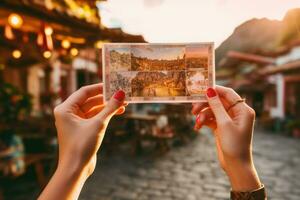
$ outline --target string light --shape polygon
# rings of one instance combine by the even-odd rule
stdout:
[[[63,41],[62,39],[61,45],[63,48],[68,49],[71,45],[70,41],[66,39],[64,39]]]
[[[71,48],[70,53],[71,55],[75,57],[76,56],[77,56],[79,52],[77,48]]]
[[[45,27],[45,34],[48,35],[52,35],[53,31],[53,30],[50,26],[46,26],[48,27]]]
[[[44,51],[43,53],[43,57],[47,59],[51,57],[52,55],[53,54],[49,51]]]
[[[11,26],[7,25],[5,25],[4,34],[7,39],[11,40],[15,38],[14,34],[12,30]]]
[[[102,41],[100,40],[95,43],[95,48],[100,49],[102,49],[103,45],[103,43],[106,41]]]
[[[21,27],[23,23],[23,20],[21,16],[15,13],[11,13],[13,14],[10,14],[8,18],[8,22],[10,26],[17,29]]]
[[[15,50],[12,52],[12,56],[16,59],[18,59],[22,56],[22,52],[19,50]]]

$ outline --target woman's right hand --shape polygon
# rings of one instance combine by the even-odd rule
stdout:
[[[117,92],[111,97],[109,101],[104,102],[102,90],[103,92],[103,84],[95,84],[93,85],[85,86],[78,90],[68,97],[65,101],[55,108],[54,113],[59,145],[59,156],[57,168],[51,179],[41,194],[39,200],[75,199],[77,199],[84,184],[87,179],[93,172],[96,166],[97,154],[105,134],[106,129],[111,118],[116,114],[122,114],[125,110],[126,103],[124,104],[125,95],[124,91],[121,90]]]
[[[261,184],[256,172],[253,162],[252,153],[252,139],[255,116],[254,110],[241,100],[241,98],[233,89],[220,86],[216,86],[216,89],[210,88],[207,91],[207,95],[208,103],[194,103],[192,109],[192,113],[197,116],[196,120],[195,129],[199,129],[204,125],[212,128],[215,138],[218,156],[221,166],[229,177],[233,190],[238,191],[247,191],[259,188]]]

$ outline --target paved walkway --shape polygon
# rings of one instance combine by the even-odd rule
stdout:
[[[208,134],[203,134],[184,147],[174,148],[167,154],[159,157],[147,156],[133,157],[123,151],[116,152],[109,156],[99,157],[97,168],[94,173],[85,186],[79,200],[127,200],[136,199],[145,200],[149,199],[160,200],[178,199],[191,200],[199,199],[202,200],[229,199],[229,194],[230,186],[227,178],[220,168],[216,158],[216,154],[212,137]],[[269,195],[269,199],[276,200],[300,200],[300,140],[269,134],[262,134],[256,133],[254,141],[254,157],[258,172],[267,189]]]

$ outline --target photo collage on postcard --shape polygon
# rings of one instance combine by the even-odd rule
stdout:
[[[161,102],[176,101],[181,102],[198,100],[205,97],[205,90],[213,84],[213,43],[194,43],[192,44],[106,44],[104,52],[104,76],[106,99],[107,100],[112,96],[115,91],[122,89],[126,94],[126,101],[131,102]]]

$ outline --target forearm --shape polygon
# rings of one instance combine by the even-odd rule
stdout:
[[[86,172],[86,170],[71,165],[69,166],[60,166],[58,167],[50,181],[43,191],[38,199],[41,200],[71,200],[78,199],[80,192],[81,191],[83,186],[89,175]]]
[[[235,163],[233,163],[229,166],[231,166],[226,172],[229,178],[231,185],[233,191],[237,191],[241,192],[252,191],[257,189],[261,187],[262,185],[259,178],[253,162],[251,161],[252,162],[239,163],[241,162]]]

